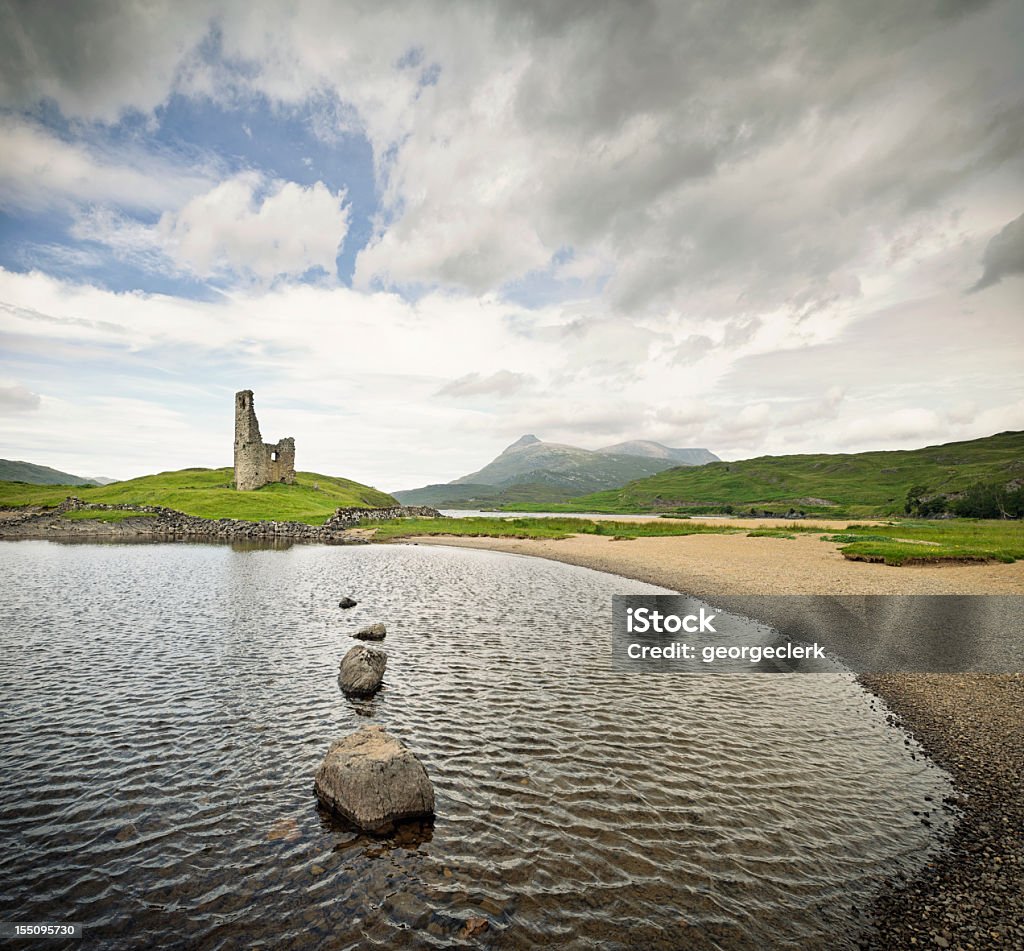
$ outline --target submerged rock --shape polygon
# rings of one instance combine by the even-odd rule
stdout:
[[[381,650],[357,644],[349,650],[341,661],[339,675],[339,682],[342,689],[346,694],[359,697],[372,695],[379,689],[387,663],[387,653]]]
[[[353,636],[357,639],[367,641],[380,641],[384,639],[386,635],[386,626],[382,623],[374,623],[356,632]]]
[[[369,832],[389,832],[395,823],[403,820],[431,816],[434,811],[434,795],[432,785],[423,766],[417,758],[401,741],[387,733],[381,725],[369,725],[333,743],[317,771],[314,786],[317,797],[324,806]]]
[[[293,841],[299,838],[300,832],[296,820],[292,818],[284,818],[274,823],[268,832],[267,837],[268,841]]]
[[[458,937],[461,939],[466,939],[476,937],[487,931],[489,927],[489,922],[487,918],[475,916],[467,919],[459,932]]]
[[[351,598],[346,596],[341,599],[339,603],[339,607],[343,609],[349,609],[354,607],[359,603]]]

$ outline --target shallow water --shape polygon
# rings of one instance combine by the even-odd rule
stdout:
[[[608,661],[611,593],[660,593],[652,586],[561,564],[497,553],[423,546],[297,547],[276,551],[184,544],[76,546],[34,541],[0,544],[3,599],[0,753],[0,919],[82,921],[88,947],[307,948],[464,946],[464,922],[484,917],[489,929],[470,942],[492,947],[769,948],[853,947],[863,910],[885,875],[914,869],[934,845],[947,780],[847,675],[657,676],[614,673]],[[312,775],[331,741],[369,719],[383,723],[419,754],[436,786],[437,820],[379,841],[360,835],[319,811],[312,793]],[[353,707],[338,691],[337,667],[355,629],[376,620],[388,625],[385,687],[375,699]],[[338,610],[341,595],[356,597],[358,608]],[[931,812],[931,830],[912,811]]]

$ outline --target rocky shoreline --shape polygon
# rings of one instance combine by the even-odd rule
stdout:
[[[403,506],[384,508],[340,508],[321,526],[289,521],[251,521],[229,518],[211,519],[188,515],[170,508],[143,505],[86,503],[72,495],[54,509],[32,507],[4,509],[0,522],[0,539],[56,538],[141,539],[210,541],[281,540],[341,544],[358,544],[367,542],[366,535],[355,530],[363,521],[379,521],[403,517],[440,517],[438,510],[424,506]],[[108,521],[98,518],[66,518],[66,513],[83,511],[132,513],[127,518]]]
[[[860,676],[859,681],[888,704],[899,725],[915,736],[932,760],[952,774],[960,818],[941,852],[910,880],[894,882],[876,901],[872,934],[864,942],[865,949],[950,948],[978,951],[993,948],[1024,948],[1024,674],[1002,675],[964,674],[889,674]]]

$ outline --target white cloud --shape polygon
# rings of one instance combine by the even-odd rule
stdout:
[[[104,243],[119,256],[151,270],[171,264],[180,271],[206,278],[224,276],[251,277],[267,281],[280,276],[300,276],[312,268],[321,268],[331,276],[335,275],[335,259],[348,231],[349,211],[344,190],[334,194],[321,181],[307,187],[291,182],[266,180],[257,173],[242,173],[191,198],[179,209],[165,211],[155,226],[147,226],[106,207],[93,208],[78,216],[72,235]]]
[[[979,436],[1001,429],[1024,428],[1024,395],[1010,359],[975,381],[940,382],[951,359],[972,347],[977,327],[952,321],[941,326],[946,348],[915,351],[913,376],[900,370],[908,358],[896,353],[893,378],[864,379],[865,358],[842,347],[778,350],[782,370],[743,375],[758,398],[746,399],[727,371],[744,366],[744,349],[716,351],[716,372],[682,372],[668,361],[640,360],[610,386],[606,375],[582,373],[562,329],[574,325],[575,313],[556,306],[531,312],[497,300],[437,293],[410,303],[389,292],[367,294],[339,286],[281,285],[233,291],[216,301],[191,301],[166,296],[110,292],[49,277],[0,271],[0,328],[8,361],[26,357],[18,385],[48,395],[38,412],[0,418],[0,440],[61,469],[116,476],[188,466],[230,464],[231,394],[238,388],[254,388],[266,432],[297,437],[302,468],[344,475],[390,489],[446,480],[472,471],[525,431],[592,449],[629,438],[652,438],[670,445],[704,446],[728,459],[762,453],[840,451],[918,445]],[[104,431],[121,432],[121,413],[133,424],[144,419],[141,403],[162,407],[153,431],[188,432],[188,438],[111,439],[107,466],[86,463]],[[454,382],[475,391],[470,399],[454,399],[440,392]],[[819,381],[853,361],[848,380],[823,386]],[[75,412],[49,411],[50,406],[75,406]],[[62,447],[71,463],[54,456]],[[523,333],[530,324],[546,332]]]
[[[0,209],[36,211],[88,203],[114,203],[127,208],[158,211],[179,204],[196,192],[210,187],[209,172],[180,166],[158,155],[131,148],[119,150],[116,154],[79,142],[66,141],[33,122],[8,115],[0,115]]]
[[[276,181],[266,184],[257,174],[247,173],[221,183],[204,194],[194,197],[178,211],[165,212],[156,228],[170,257],[178,264],[205,278],[224,272],[251,273],[266,280],[279,275],[299,275],[317,266],[334,275],[337,252],[348,230],[349,212],[344,191],[334,194],[320,181],[307,188],[293,182]]]
[[[923,445],[929,440],[937,442],[949,440],[941,437],[948,436],[949,430],[935,410],[918,407],[908,407],[877,415],[856,418],[846,423],[838,430],[838,440],[841,445],[863,445],[868,442],[884,446],[894,443]]]

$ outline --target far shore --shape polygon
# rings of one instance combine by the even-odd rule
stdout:
[[[785,539],[729,534],[697,534],[682,536],[643,537],[617,540],[608,536],[576,535],[562,539],[507,538],[456,536],[412,536],[401,541],[486,549],[541,557],[612,573],[701,597],[730,594],[1024,594],[1024,561],[1003,563],[917,565],[898,567],[848,560],[839,553],[839,544],[822,541],[814,534]],[[786,519],[729,520],[714,523],[749,529],[790,524]],[[803,523],[828,529],[843,529],[849,522],[808,521]]]

